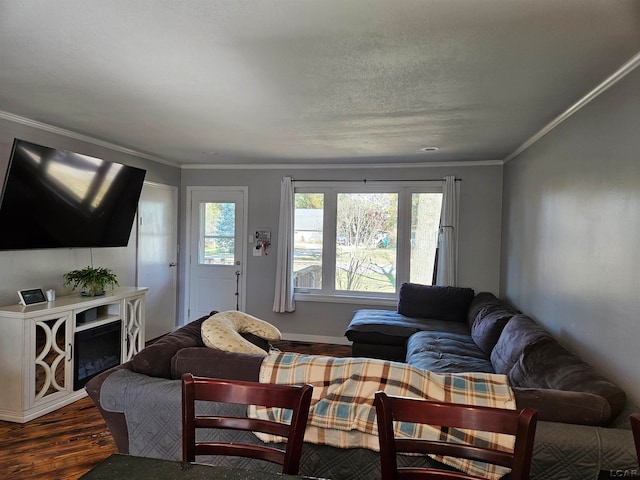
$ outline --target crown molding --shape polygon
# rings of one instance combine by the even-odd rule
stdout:
[[[82,141],[98,146],[104,147],[116,151],[178,168],[180,166],[173,162],[144,153],[112,143],[62,128],[3,111],[0,111],[0,118],[16,123],[70,138]]]
[[[262,170],[266,169],[305,170],[328,169],[338,170],[339,169],[381,169],[402,168],[469,167],[503,166],[503,160],[482,160],[478,161],[467,161],[433,162],[407,163],[355,164],[350,163],[344,164],[185,164],[180,167],[185,170],[207,170],[211,169],[226,170]]]
[[[504,164],[515,158],[538,141],[543,137],[596,98],[614,85],[640,65],[640,52],[638,52],[607,78],[570,107],[550,122],[521,145],[504,159]]]

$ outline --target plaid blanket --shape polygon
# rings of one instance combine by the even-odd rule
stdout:
[[[306,442],[329,445],[341,448],[366,448],[375,451],[379,450],[375,409],[373,405],[374,393],[379,390],[385,391],[388,395],[420,398],[457,403],[515,409],[514,397],[504,375],[478,373],[440,374],[418,369],[403,363],[364,358],[340,358],[302,355],[293,353],[272,352],[263,361],[260,373],[260,381],[264,383],[285,384],[310,384],[314,387],[309,417],[305,437]],[[395,422],[396,435],[429,439],[439,439],[481,445],[489,444],[508,451],[513,450],[514,440],[512,436],[450,428],[446,434],[438,427],[400,422]],[[474,475],[497,480],[509,470],[484,463],[449,457],[433,456],[434,459]],[[289,422],[291,412],[283,409],[250,406],[248,415],[253,418],[271,419]],[[277,442],[283,439],[269,435],[257,433],[258,437],[265,442]]]

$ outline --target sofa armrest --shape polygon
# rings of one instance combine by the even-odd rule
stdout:
[[[254,381],[258,381],[258,377],[260,366],[264,357],[260,355],[252,355],[221,351],[205,347],[183,348],[177,352],[171,362],[174,378],[179,379],[182,373],[187,371],[196,375]],[[107,425],[114,439],[119,453],[130,454],[129,431],[124,412],[114,411],[107,405],[108,411],[101,403],[102,387],[110,376],[117,371],[123,369],[134,372],[132,360],[123,364],[101,373],[89,381],[85,387],[88,394],[97,406]],[[137,377],[141,383],[156,382],[161,379],[141,374]]]
[[[101,373],[93,378],[86,384],[85,389],[88,395],[97,406],[106,424],[114,439],[119,453],[128,454],[129,450],[128,430],[124,413],[106,411],[102,406],[100,400],[100,395],[102,387],[106,379],[113,373],[118,370],[123,369],[131,370],[131,361],[125,363]]]
[[[182,460],[182,413],[181,409],[182,399],[182,381],[147,376],[139,373],[120,371],[111,376],[104,384],[102,399],[110,410],[123,411],[126,417],[129,445],[129,454],[146,457]],[[195,410],[201,415],[246,416],[247,405],[217,402],[199,402]],[[251,432],[227,430],[213,430],[206,433],[206,438],[211,440],[215,439],[222,441],[261,444],[260,440]]]
[[[545,421],[587,425],[605,425],[611,414],[610,406],[605,398],[595,394],[580,392],[538,388],[527,388],[513,387],[517,408],[532,408],[538,411],[538,421]]]
[[[598,432],[600,439],[602,451],[601,470],[606,471],[615,471],[619,470],[632,471],[636,471],[640,476],[640,468],[636,454],[635,447],[633,440],[633,435],[630,430],[614,428],[598,428]]]
[[[628,471],[637,470],[637,463],[631,431],[626,430],[543,421],[538,423],[536,430],[531,471],[531,478],[542,479],[565,478],[596,479],[599,471],[620,470]]]

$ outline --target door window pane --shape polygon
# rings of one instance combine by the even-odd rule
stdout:
[[[200,212],[201,216],[201,240],[199,243],[199,264],[235,265],[235,203],[202,203]]]
[[[410,265],[410,282],[431,285],[432,281],[442,199],[442,193],[413,193],[412,197],[411,212],[411,242]]]
[[[295,193],[294,243],[294,273],[294,287],[306,289],[322,289],[322,268],[323,234],[324,195],[315,193]]]
[[[337,198],[336,239],[336,260],[335,289],[345,291],[380,292],[396,292],[396,260],[398,193],[338,193]]]

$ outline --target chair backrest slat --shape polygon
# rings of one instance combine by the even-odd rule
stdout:
[[[376,408],[379,435],[382,476],[385,480],[417,479],[421,478],[464,479],[472,479],[476,477],[460,472],[452,472],[434,468],[398,468],[396,454],[407,452],[449,456],[479,461],[510,468],[510,480],[524,480],[529,478],[535,431],[537,420],[537,411],[527,408],[519,411],[505,409],[457,404],[401,397],[388,396],[383,392],[376,392],[374,404]],[[436,426],[507,434],[515,437],[514,450],[510,452],[479,446],[421,439],[394,438],[394,422],[406,422]]]
[[[194,462],[196,455],[219,455],[257,458],[282,465],[284,474],[298,474],[302,447],[311,399],[312,385],[278,385],[200,377],[186,373],[182,379],[183,461]],[[204,401],[275,407],[292,410],[291,424],[244,417],[235,417],[195,415],[195,401]],[[284,449],[272,447],[265,444],[251,444],[196,441],[196,430],[210,428],[260,432],[284,437],[287,441]]]

